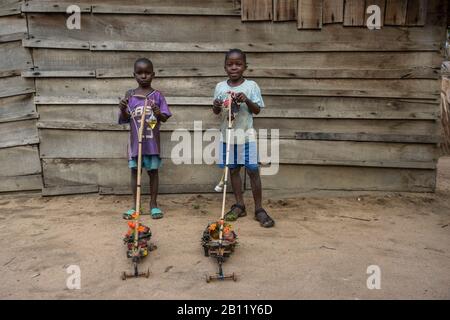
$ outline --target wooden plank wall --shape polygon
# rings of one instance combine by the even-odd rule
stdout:
[[[125,158],[127,127],[116,125],[118,97],[134,85],[131,66],[138,57],[149,57],[154,63],[157,76],[153,85],[168,97],[174,116],[163,128],[163,167],[161,175],[162,192],[210,192],[220,178],[220,170],[207,164],[177,166],[172,163],[170,151],[175,144],[170,138],[174,129],[185,128],[193,131],[193,120],[203,120],[203,129],[218,128],[218,120],[209,109],[215,84],[223,79],[223,59],[225,50],[238,46],[248,52],[248,77],[256,80],[262,88],[267,107],[255,120],[256,128],[279,129],[281,165],[277,177],[262,177],[265,189],[322,190],[426,191],[434,190],[439,133],[439,70],[441,62],[440,45],[445,36],[446,17],[440,13],[446,8],[446,0],[426,0],[426,21],[422,12],[406,6],[405,23],[412,23],[414,27],[390,25],[374,32],[363,27],[365,11],[350,1],[286,1],[241,1],[242,12],[234,0],[184,0],[182,8],[176,0],[127,1],[103,0],[83,3],[82,30],[68,30],[65,26],[66,19],[65,8],[71,1],[29,1],[21,7],[27,18],[29,37],[22,42],[23,47],[32,50],[33,68],[18,67],[24,77],[0,92],[6,94],[15,88],[28,89],[27,84],[35,82],[34,104],[15,97],[6,97],[11,103],[4,103],[6,112],[14,109],[13,103],[31,109],[36,105],[40,118],[21,121],[37,125],[40,141],[40,155],[46,194],[85,192],[128,193],[128,171]],[[392,1],[386,8],[386,17],[397,23],[397,16],[387,14],[389,7],[402,8]],[[258,4],[258,11],[248,11],[248,3]],[[302,16],[303,25],[295,20]]]
[[[441,109],[441,119],[443,130],[443,140],[441,146],[442,153],[447,156],[450,155],[450,60],[450,33],[447,33],[447,39],[446,44],[444,48],[445,54],[445,60],[442,66],[442,72]],[[447,19],[447,26],[450,27],[450,14],[448,14]]]
[[[380,7],[383,24],[395,26],[424,26],[426,21],[427,14],[428,0],[328,0],[266,0],[262,1],[250,0],[242,0],[242,21],[276,21],[274,22],[298,20],[298,29],[321,29],[323,25],[333,23],[343,23],[344,26],[361,27],[365,25],[368,17],[367,7],[371,5],[376,5]]]
[[[442,87],[442,94],[441,109],[443,133],[443,140],[441,146],[442,153],[446,155],[450,155],[450,83],[449,74],[447,73],[443,76]]]
[[[37,114],[33,100],[35,90],[34,79],[21,77],[21,72],[33,66],[30,49],[22,47],[22,40],[27,32],[26,19],[20,12],[21,1],[3,0],[0,3],[0,182],[0,193],[7,192],[40,191],[42,187],[41,167],[38,147]]]

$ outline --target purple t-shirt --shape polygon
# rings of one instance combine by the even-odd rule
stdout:
[[[153,130],[148,124],[153,112],[151,108],[153,103],[159,106],[161,113],[165,114],[168,118],[172,115],[170,111],[165,98],[160,91],[155,90],[147,95],[148,100],[145,119],[145,125],[143,134],[142,155],[160,155],[160,122],[158,122]],[[129,109],[128,111],[131,115],[130,119],[123,119],[119,110],[119,118],[118,123],[121,124],[130,123],[130,132],[127,149],[128,149],[128,161],[138,156],[138,134],[140,126],[141,118],[145,103],[145,98],[133,96],[133,92],[128,101]]]

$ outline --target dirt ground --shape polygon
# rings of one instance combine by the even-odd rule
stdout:
[[[234,224],[240,243],[235,253],[225,264],[225,271],[236,272],[239,277],[238,282],[205,283],[205,273],[215,273],[216,267],[215,260],[203,256],[200,240],[203,229],[220,215],[220,195],[166,195],[160,197],[160,205],[166,212],[165,219],[154,221],[145,216],[144,222],[150,224],[153,232],[153,241],[158,247],[141,265],[142,269],[151,268],[151,277],[147,279],[121,281],[120,276],[124,270],[131,270],[131,263],[126,257],[122,238],[127,226],[120,215],[130,204],[130,197],[88,195],[45,198],[38,196],[0,196],[0,299],[7,299],[280,299],[450,299],[450,158],[442,158],[439,165],[437,194],[391,194],[299,195],[295,196],[266,195],[265,205],[277,222],[274,229],[261,229],[250,214]],[[69,265],[79,265],[81,272],[81,290],[69,290],[65,283],[69,276],[66,269]],[[381,290],[367,289],[367,268],[371,265],[378,265],[381,271]],[[251,194],[246,193],[248,212],[253,212]]]

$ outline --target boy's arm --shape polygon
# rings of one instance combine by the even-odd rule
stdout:
[[[119,116],[119,124],[128,123],[130,120],[130,116],[131,116],[128,110],[128,99],[130,98],[131,94],[131,90],[130,90],[126,92],[125,97],[125,98],[120,101],[119,106],[120,111]]]
[[[153,107],[153,111],[156,117],[159,121],[164,123],[165,122],[168,120],[169,116],[161,112],[160,107],[156,105]]]
[[[153,110],[154,113],[158,120],[163,123],[167,121],[172,115],[166,100],[164,96],[161,93],[158,101],[159,105],[158,104],[154,105]]]
[[[214,93],[214,97],[213,106],[212,111],[213,109],[214,114],[219,115],[222,111],[222,106],[223,102],[219,99],[221,95],[220,83],[219,82],[216,86]]]
[[[237,93],[235,99],[240,103],[246,103],[248,108],[250,112],[256,115],[260,113],[261,109],[261,107],[256,103],[251,100],[243,93]]]

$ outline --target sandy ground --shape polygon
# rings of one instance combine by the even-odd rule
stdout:
[[[250,215],[234,224],[241,244],[225,265],[225,271],[238,273],[239,281],[207,284],[204,280],[205,273],[215,273],[216,267],[215,260],[203,256],[200,241],[203,228],[220,215],[220,194],[202,195],[160,196],[160,204],[167,214],[164,219],[155,222],[146,217],[143,222],[150,223],[154,235],[152,239],[158,247],[142,264],[142,269],[150,268],[152,274],[149,279],[121,281],[120,276],[124,270],[131,270],[131,263],[126,258],[122,239],[127,227],[120,214],[131,204],[129,197],[100,196],[96,195],[43,198],[36,196],[0,196],[0,299],[64,299],[117,299],[122,298],[145,299],[376,299],[429,299],[450,299],[450,157],[440,161],[438,193],[434,194],[379,194],[375,195],[349,194],[343,196],[307,195],[288,198],[274,195],[264,203],[277,222],[276,227],[268,230],[260,228]],[[81,290],[69,290],[66,285],[68,265],[78,265],[81,270]],[[367,289],[367,267],[375,264],[381,269],[381,290]],[[250,194],[246,194],[249,212],[253,211]]]

